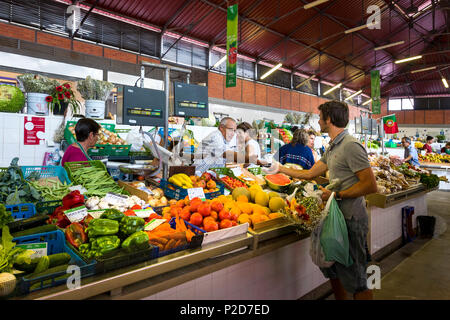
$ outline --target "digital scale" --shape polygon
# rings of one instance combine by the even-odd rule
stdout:
[[[117,123],[138,126],[164,126],[165,122],[165,101],[166,97],[164,91],[130,86],[119,86],[117,92]]]
[[[208,87],[199,85],[191,84],[186,83],[174,82],[174,111],[172,115],[182,117],[194,117],[209,118],[208,95]]]

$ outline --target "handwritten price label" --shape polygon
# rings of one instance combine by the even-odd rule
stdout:
[[[64,211],[64,213],[70,221],[71,223],[76,222],[82,221],[88,214],[88,211],[86,207],[85,206],[81,206],[68,210]]]
[[[201,199],[202,200],[206,200],[206,199],[203,188],[199,187],[200,188],[191,188],[187,189],[188,193],[189,200],[191,200],[197,197]]]

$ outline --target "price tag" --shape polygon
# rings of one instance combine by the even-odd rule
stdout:
[[[166,219],[155,219],[157,218],[150,220],[146,225],[145,223],[144,230],[146,231],[150,231],[154,229],[163,223],[167,222],[166,221]]]
[[[243,177],[243,180],[250,181],[255,181],[255,180],[249,177]]]
[[[76,222],[82,221],[88,214],[88,211],[86,207],[85,206],[81,206],[68,210],[64,211],[64,213],[70,221],[71,223]]]
[[[129,197],[114,193],[111,193],[111,192],[106,194],[104,199],[105,201],[110,203],[125,204],[125,200]]]
[[[31,259],[35,258],[39,258],[47,255],[47,242],[43,242],[41,243],[35,243],[21,244],[17,244],[16,247],[19,247],[27,250],[31,250],[35,252],[30,256]]]
[[[240,167],[234,167],[236,168],[231,168],[231,170],[236,177],[238,177],[242,175],[243,173]]]
[[[189,200],[191,200],[197,197],[201,199],[202,201],[205,200],[206,200],[203,188],[199,187],[200,188],[189,188],[187,189]]]
[[[141,218],[147,218],[153,213],[155,213],[153,209],[151,208],[146,208],[148,209],[138,210],[134,210],[135,215]]]
[[[88,210],[88,214],[94,218],[95,219],[100,218],[100,216],[106,211],[104,210]]]

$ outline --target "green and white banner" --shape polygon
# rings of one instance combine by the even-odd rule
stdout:
[[[238,29],[238,6],[237,4],[229,6],[227,10],[227,47],[226,80],[226,87],[236,87],[237,71],[237,51],[238,43],[237,45]]]
[[[371,73],[371,93],[372,103],[371,101],[372,107],[372,113],[375,114],[380,114],[381,112],[380,91],[380,71],[378,70],[372,70]]]

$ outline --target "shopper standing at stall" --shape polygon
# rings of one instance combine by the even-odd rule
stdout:
[[[291,142],[283,146],[278,150],[274,156],[274,160],[275,160],[282,164],[291,163],[299,165],[304,169],[309,169],[313,166],[315,162],[312,150],[308,146],[309,136],[307,131],[303,129],[297,129],[294,133]]]
[[[234,152],[234,161],[238,163],[243,161],[246,163],[252,163],[260,165],[262,164],[266,164],[266,161],[261,160],[261,149],[256,139],[256,131],[250,124],[246,122],[241,122],[237,127],[237,138],[238,152]],[[243,154],[246,158],[240,159],[239,153]]]
[[[347,298],[347,292],[353,294],[354,299],[372,299],[372,293],[367,286],[367,275],[366,271],[367,261],[366,242],[368,230],[368,215],[366,209],[364,196],[377,191],[376,181],[368,159],[366,149],[345,129],[349,120],[349,112],[347,104],[337,101],[330,101],[319,106],[320,116],[319,124],[322,132],[327,133],[331,139],[329,147],[325,152],[322,158],[309,170],[300,170],[290,169],[279,166],[275,170],[300,179],[313,179],[329,170],[330,180],[339,179],[341,183],[335,195],[340,208],[345,218],[348,232],[350,254],[354,262],[348,267],[336,262],[329,268],[320,268],[324,275],[330,280],[336,299],[339,300]],[[325,202],[331,196],[331,191],[321,188],[323,192],[322,198]]]
[[[417,150],[416,149],[411,143],[411,141],[409,137],[403,137],[402,140],[402,144],[405,150],[404,151],[404,158],[403,162],[407,162],[414,166],[420,167]]]
[[[196,167],[196,174],[199,175],[211,168],[216,167],[225,167],[227,156],[227,152],[234,153],[236,150],[235,136],[237,127],[236,121],[230,117],[225,117],[220,122],[218,130],[214,131],[202,140],[194,156],[194,164]],[[228,154],[231,159],[233,159],[233,154]]]
[[[67,148],[61,161],[61,164],[63,167],[65,162],[86,161],[91,160],[87,152],[88,149],[94,147],[98,141],[99,133],[101,126],[97,122],[92,119],[86,118],[79,119],[75,127],[76,142],[71,145]]]
[[[431,145],[433,142],[434,138],[431,136],[427,136],[426,141],[426,142],[423,147],[422,150],[426,150],[426,154],[434,152],[433,151]]]
[[[310,129],[311,130],[308,130],[309,139],[308,142],[308,146],[311,150],[312,151],[315,162],[319,161],[321,157],[320,156],[315,149],[315,142],[317,134],[316,133],[314,130]]]

